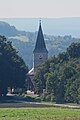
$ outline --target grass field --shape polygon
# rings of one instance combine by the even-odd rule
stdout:
[[[80,120],[80,109],[74,109],[60,108],[0,108],[0,120]]]

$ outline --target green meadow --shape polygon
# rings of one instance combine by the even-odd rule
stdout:
[[[61,108],[0,108],[0,120],[80,120],[80,109],[75,109]]]

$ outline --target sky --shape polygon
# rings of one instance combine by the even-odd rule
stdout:
[[[80,17],[80,0],[0,0],[0,18],[57,18],[72,17]]]

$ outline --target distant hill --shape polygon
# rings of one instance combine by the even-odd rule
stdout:
[[[74,37],[80,37],[80,17],[73,17],[71,18],[42,18],[42,27],[45,34],[57,36],[59,35],[60,36],[70,35]],[[17,29],[27,31],[25,32],[29,31],[33,32],[37,31],[39,23],[39,18],[5,18],[1,19],[0,17],[0,21],[4,21],[7,22],[13,26],[13,25],[16,26]]]
[[[14,27],[16,26],[12,26],[5,22],[1,21],[0,22],[0,34],[2,35],[9,36],[7,37],[11,36],[15,36],[19,34],[26,35],[26,32],[24,31],[19,31]]]
[[[0,22],[0,33],[1,35],[5,35],[8,39],[8,40],[12,42],[13,46],[18,50],[16,51],[20,51],[18,53],[24,60],[27,65],[28,63],[29,68],[33,67],[32,66],[32,57],[33,57],[32,53],[35,45],[37,34],[37,32],[33,33],[35,32],[29,32],[17,30],[15,26],[12,26],[5,22]],[[70,35],[60,36],[47,35],[45,34],[44,36],[48,51],[49,51],[49,56],[57,55],[57,54],[61,52],[66,51],[66,48],[73,42],[80,42],[80,39],[79,38],[75,38]]]

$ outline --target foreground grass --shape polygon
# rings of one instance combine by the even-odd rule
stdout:
[[[70,109],[64,108],[66,109],[62,108],[0,108],[0,120],[80,120],[80,110],[78,109]]]

